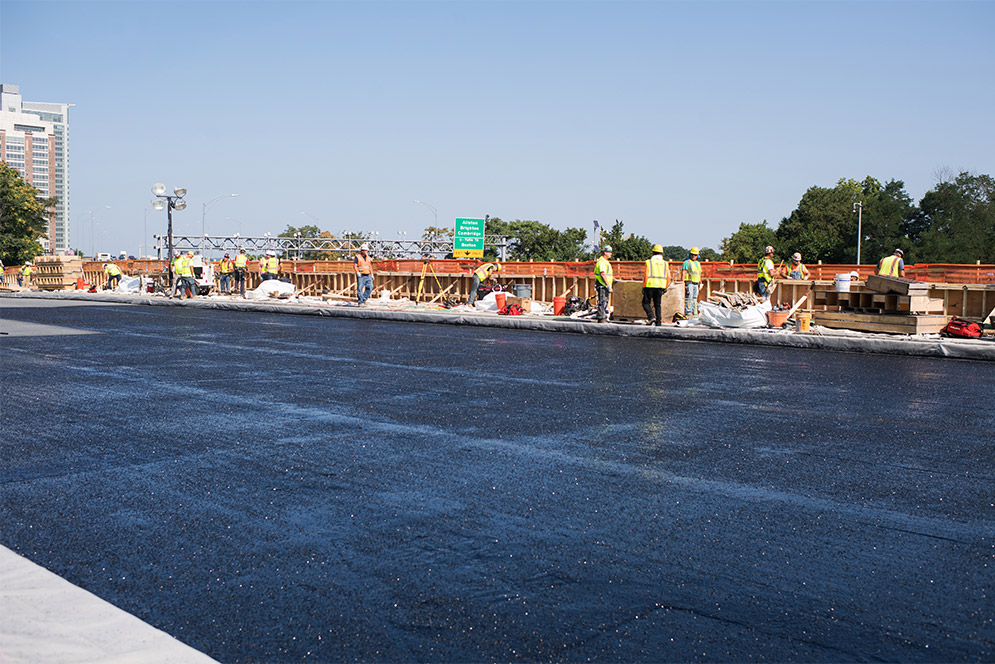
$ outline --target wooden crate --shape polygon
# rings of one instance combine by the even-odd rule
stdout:
[[[939,315],[912,315],[845,312],[815,311],[813,315],[813,323],[830,328],[912,335],[917,334],[938,333],[946,324],[949,320],[949,316]]]
[[[613,285],[613,292],[611,300],[614,307],[613,320],[625,321],[646,320],[646,314],[642,307],[642,282],[624,282],[616,281]],[[683,284],[675,282],[670,285],[663,295],[661,302],[661,318],[663,322],[671,322],[676,313],[683,313],[684,307]]]
[[[881,293],[892,293],[900,295],[924,294],[929,287],[927,283],[903,278],[879,275],[869,275],[864,285],[869,290]]]
[[[35,262],[36,270],[32,276],[32,285],[42,290],[58,290],[75,289],[78,278],[83,277],[82,259],[75,256],[39,256]]]

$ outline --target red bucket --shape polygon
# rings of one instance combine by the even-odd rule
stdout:
[[[559,296],[553,298],[553,311],[554,315],[562,315],[565,309],[566,301],[566,297],[557,297]]]

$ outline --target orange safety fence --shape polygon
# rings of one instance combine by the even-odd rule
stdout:
[[[927,264],[923,263],[906,266],[906,277],[913,280],[938,283],[979,284],[995,284],[995,264]],[[587,278],[594,278],[594,261],[578,262],[504,262],[500,276],[537,276]],[[373,261],[379,272],[419,273],[426,264],[438,274],[456,274],[469,275],[481,262],[473,259],[390,259]],[[702,278],[708,280],[749,280],[756,279],[756,264],[733,264],[722,262],[702,262]],[[353,273],[353,261],[304,261],[282,260],[281,272],[312,273]],[[831,264],[807,265],[810,280],[833,281],[836,275],[857,272],[861,281],[874,273],[875,265]],[[127,274],[162,272],[165,268],[165,260],[126,260],[114,261]],[[642,280],[644,273],[644,261],[611,261],[615,278],[625,280]],[[104,261],[84,261],[83,272],[100,272]],[[672,278],[679,280],[681,261],[668,261]],[[5,276],[9,279],[16,276],[19,266],[7,266]],[[249,269],[254,272],[258,267],[258,261],[250,261]]]

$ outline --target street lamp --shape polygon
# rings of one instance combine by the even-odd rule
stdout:
[[[420,204],[424,205],[432,211],[434,215],[435,219],[435,227],[438,227],[438,222],[437,209],[428,203],[418,200],[412,201],[417,204]]]
[[[174,188],[173,195],[167,195],[165,184],[157,183],[152,186],[152,192],[157,198],[151,202],[153,209],[158,210],[167,209],[168,226],[167,230],[168,240],[167,267],[170,287],[173,283],[173,256],[174,250],[173,233],[172,210],[184,210],[187,206],[184,198],[188,191],[184,188],[178,187]]]
[[[316,227],[319,221],[318,218],[314,215],[310,213],[305,211],[301,211],[300,214],[305,215],[312,218],[314,220]]]
[[[232,197],[238,197],[239,193],[233,193],[227,194],[220,195],[203,204],[202,211],[202,242],[206,244],[206,209],[221,199]],[[202,244],[202,251],[203,253],[206,247]]]
[[[855,202],[853,205],[853,212],[858,213],[858,227],[857,250],[857,265],[861,265],[861,250],[862,228],[862,202]]]

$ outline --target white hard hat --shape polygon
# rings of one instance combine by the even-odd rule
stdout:
[[[369,248],[370,248],[368,243],[364,243],[360,246],[360,250],[369,250]]]
[[[275,251],[271,250],[269,250],[265,252],[267,256],[275,256]]]

